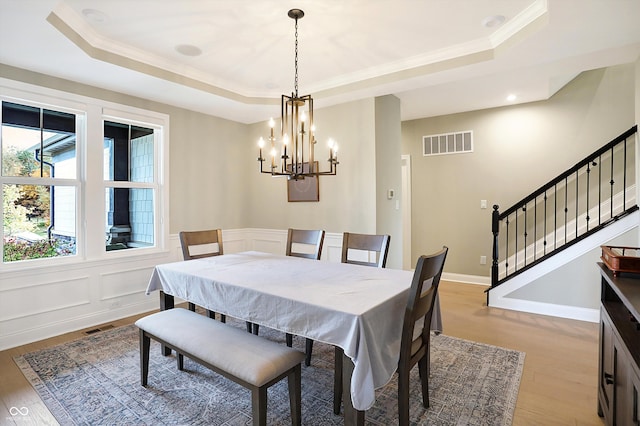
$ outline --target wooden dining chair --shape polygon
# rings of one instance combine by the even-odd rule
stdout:
[[[432,315],[441,276],[448,251],[445,245],[439,252],[426,256],[422,256],[418,259],[409,295],[403,323],[398,371],[398,397],[399,425],[409,425],[409,375],[412,368],[418,363],[422,390],[423,408],[429,408],[430,339]]]
[[[325,232],[324,230],[307,230],[293,229],[289,228],[286,249],[286,256],[300,257],[319,260],[321,256]],[[311,362],[311,355],[313,347],[313,340],[306,337],[305,346],[305,365],[309,366]],[[292,347],[292,334],[286,333],[286,342],[287,346]],[[306,246],[311,249],[307,251],[299,251]]]
[[[347,263],[379,267],[385,267],[390,243],[390,235],[363,234],[343,232],[342,255],[341,263]],[[366,260],[356,259],[352,256],[358,253],[366,253]],[[375,253],[376,261],[369,260],[371,253]]]
[[[342,254],[341,263],[347,263],[384,268],[386,264],[387,257],[390,244],[390,235],[363,234],[343,232]],[[362,253],[366,252],[367,259],[369,259],[370,253],[375,252],[376,258],[375,262],[354,259],[349,256],[354,253],[350,250],[359,251]],[[309,366],[313,347],[313,340],[307,339],[306,346],[306,354],[305,365]]]
[[[286,256],[292,256],[320,260],[323,244],[325,234],[325,230],[305,230],[289,228],[286,246]],[[303,250],[305,246],[308,250]]]
[[[224,254],[223,247],[222,233],[221,229],[214,229],[212,230],[190,231],[180,231],[179,236],[184,260],[189,260],[216,256]],[[188,302],[189,310],[195,311],[196,306],[194,303]],[[210,318],[215,318],[215,312],[207,310],[207,313]],[[226,323],[226,316],[221,314],[221,321]]]
[[[398,398],[399,426],[409,425],[409,375],[413,367],[418,364],[421,383],[423,406],[428,409],[429,405],[430,340],[431,334],[431,321],[440,280],[448,251],[446,245],[440,251],[430,255],[423,255],[418,259],[412,281],[403,319],[398,367]],[[334,412],[339,413],[342,396],[342,359],[337,356],[334,362],[335,373],[334,388]],[[337,349],[336,354],[341,353]]]
[[[321,256],[325,232],[324,230],[311,230],[295,229],[289,228],[286,246],[285,254],[289,256],[320,260]],[[307,338],[305,342],[305,365],[308,366],[310,365],[313,343],[312,339]],[[286,332],[286,343],[288,347],[292,347],[293,341],[293,335]],[[247,329],[255,334],[259,334],[259,325],[253,324],[251,328],[247,323]]]

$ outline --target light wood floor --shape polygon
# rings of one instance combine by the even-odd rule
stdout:
[[[441,282],[440,293],[444,334],[518,350],[526,353],[524,369],[513,425],[602,425],[603,421],[597,416],[597,388],[598,328],[597,324],[523,313],[487,307],[483,286],[447,282]],[[57,424],[37,395],[12,360],[14,356],[85,336],[82,330],[31,344],[0,352],[0,424],[31,425]],[[10,416],[10,407],[28,407],[28,416]],[[132,323],[138,316],[111,323],[116,326]]]

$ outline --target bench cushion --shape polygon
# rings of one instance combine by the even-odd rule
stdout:
[[[194,356],[240,379],[257,386],[261,386],[304,360],[304,353],[276,343],[182,308],[174,308],[146,316],[134,322],[139,328],[155,336],[178,349]]]

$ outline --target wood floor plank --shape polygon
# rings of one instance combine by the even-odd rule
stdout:
[[[513,424],[517,426],[524,425],[565,426],[569,425],[600,426],[605,423],[597,414],[597,376],[598,324],[505,310],[486,306],[486,297],[483,286],[442,281],[440,288],[440,296],[444,334],[526,352],[524,368]],[[85,336],[82,330],[0,352],[0,424],[57,424],[40,399],[13,361],[14,356],[73,340]],[[10,407],[29,407],[29,422],[10,416]],[[113,322],[114,326],[130,324],[143,315],[139,315]]]

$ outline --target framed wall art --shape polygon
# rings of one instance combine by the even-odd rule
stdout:
[[[295,180],[287,180],[287,186],[288,202],[319,202],[319,181],[318,176],[307,176],[303,179]],[[297,167],[302,168],[303,173],[309,172],[309,163],[303,163]],[[315,161],[315,167],[317,171],[318,165]]]

